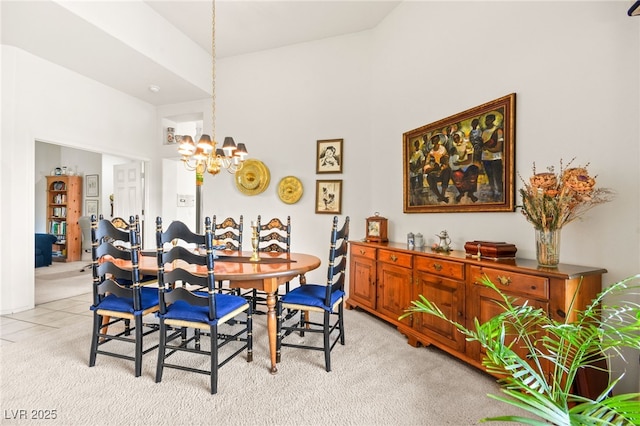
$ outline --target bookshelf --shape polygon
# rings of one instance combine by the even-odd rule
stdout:
[[[57,241],[53,245],[53,260],[65,262],[81,260],[81,231],[78,222],[82,209],[82,177],[61,175],[62,176],[47,176],[47,233],[57,236]]]

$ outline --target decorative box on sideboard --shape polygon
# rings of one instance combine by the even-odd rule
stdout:
[[[349,297],[345,305],[350,309],[358,307],[396,326],[412,346],[433,345],[470,364],[483,370],[482,361],[483,354],[478,342],[466,342],[464,335],[447,322],[426,314],[415,314],[400,321],[397,319],[414,300],[418,300],[420,294],[436,304],[446,316],[472,329],[475,317],[482,323],[498,314],[497,294],[480,283],[481,276],[487,275],[505,294],[516,297],[520,303],[527,303],[542,308],[555,320],[575,319],[575,310],[582,310],[595,298],[602,288],[602,274],[608,272],[602,268],[561,264],[556,268],[543,268],[538,266],[536,261],[527,259],[487,260],[471,257],[460,251],[445,253],[432,252],[429,248],[408,250],[406,243],[374,243],[350,241]],[[574,311],[569,310],[575,293]],[[602,387],[600,383],[591,385]]]

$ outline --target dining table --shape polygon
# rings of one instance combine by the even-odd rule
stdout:
[[[259,260],[251,260],[253,252],[226,250],[215,250],[214,273],[215,281],[228,280],[231,288],[257,289],[267,293],[267,326],[271,366],[270,373],[277,374],[277,331],[276,308],[276,296],[279,286],[293,279],[298,275],[301,285],[306,284],[305,273],[318,268],[322,261],[312,254],[296,253],[258,252]],[[139,258],[139,269],[142,274],[157,275],[158,268],[156,254],[153,250],[148,252],[142,252]],[[206,275],[206,267],[197,267],[194,272]],[[164,271],[171,271],[171,265],[167,264]]]

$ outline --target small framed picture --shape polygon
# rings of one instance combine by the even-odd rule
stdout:
[[[320,174],[325,173],[342,173],[343,169],[342,167],[343,163],[343,139],[333,139],[331,140],[318,140],[317,143],[316,173]]]
[[[315,212],[319,214],[341,214],[342,194],[342,180],[316,180],[316,207]]]
[[[165,142],[163,143],[166,145],[171,145],[176,144],[175,132],[175,128],[171,127],[167,127],[166,130]]]
[[[99,214],[99,200],[95,199],[96,200],[91,199],[93,200],[85,200],[85,212],[87,216],[95,215],[98,216]]]
[[[95,174],[91,175],[87,175],[86,178],[86,196],[89,197],[98,197],[99,195],[99,175]]]

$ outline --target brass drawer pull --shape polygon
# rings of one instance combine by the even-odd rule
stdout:
[[[393,262],[396,262],[398,259],[398,257],[394,255],[391,255],[390,258]]]
[[[497,279],[501,285],[505,286],[509,286],[511,282],[511,278],[506,277],[502,276],[497,276]]]
[[[442,265],[437,263],[435,263],[434,262],[433,267],[436,271],[441,271],[442,269]]]
[[[362,249],[359,250],[361,255],[365,255],[366,254],[366,250]]]

